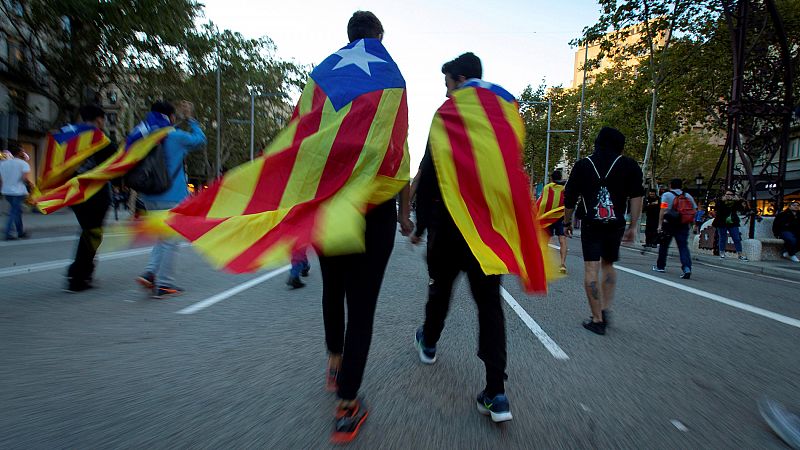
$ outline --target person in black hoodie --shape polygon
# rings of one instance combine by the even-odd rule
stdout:
[[[800,202],[796,201],[791,201],[786,209],[777,215],[773,224],[773,234],[784,241],[784,249],[782,256],[796,263],[800,262],[796,254],[798,250],[798,237],[800,237]]]
[[[85,201],[71,207],[81,228],[81,232],[74,259],[67,272],[67,284],[66,291],[72,293],[80,292],[92,288],[92,278],[95,267],[94,258],[103,239],[103,227],[106,215],[111,202],[111,185],[107,185]],[[109,142],[106,146],[99,150],[83,162],[76,171],[76,176],[86,172],[98,166],[115,153],[116,147],[116,142]],[[79,113],[82,121],[103,130],[105,126],[105,112],[99,105],[89,104],[80,108]]]
[[[565,188],[565,234],[572,236],[572,216],[580,196],[581,200],[577,210],[577,217],[582,220],[581,241],[585,266],[584,285],[592,316],[583,323],[584,328],[597,334],[604,335],[610,320],[610,310],[615,289],[617,276],[613,264],[619,257],[619,249],[622,240],[634,241],[637,226],[642,210],[642,198],[644,194],[642,183],[643,176],[640,166],[632,159],[621,155],[625,142],[625,137],[619,130],[609,127],[602,127],[595,141],[595,150],[593,154],[576,162]],[[626,231],[626,211],[630,201],[630,222]],[[601,268],[603,277],[599,282]]]

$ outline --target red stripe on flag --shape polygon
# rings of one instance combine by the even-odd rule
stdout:
[[[407,103],[406,92],[404,89],[403,94],[397,113],[390,141],[383,161],[378,173],[380,175],[395,176],[400,168],[404,154],[404,146],[408,130],[408,108]]]
[[[312,108],[309,113],[300,118],[294,138],[290,147],[279,152],[268,156],[263,165],[254,193],[245,209],[243,214],[252,214],[277,209],[284,195],[286,187],[293,170],[302,141],[318,131],[320,125],[325,102],[328,98],[319,86],[315,86],[312,102]]]
[[[551,211],[553,208],[554,199],[553,190],[552,188],[548,188],[546,202],[545,207],[543,211],[546,212]]]
[[[67,146],[65,152],[63,161],[67,161],[77,153],[79,140],[81,139],[79,134],[68,141]]]
[[[101,142],[105,136],[101,130],[97,129],[95,130],[94,130],[91,143],[93,146]]]
[[[55,151],[55,147],[56,143],[52,135],[48,135],[47,148],[45,154],[45,163],[43,171],[43,175],[47,174],[52,170],[53,166],[53,159]]]
[[[519,273],[519,267],[513,253],[506,239],[493,228],[489,207],[478,180],[480,180],[472,147],[462,117],[458,114],[453,101],[449,100],[440,108],[439,113],[444,119],[444,123],[452,151],[452,156],[455,163],[460,193],[465,202],[470,215],[482,240],[496,253],[510,271],[514,273]]]
[[[227,220],[227,218],[215,219],[210,219],[205,217],[183,216],[171,216],[167,219],[166,223],[176,231],[187,239],[193,242],[200,238],[221,223]]]
[[[207,188],[197,195],[187,199],[173,209],[177,214],[188,216],[206,217],[212,206],[218,194],[221,184],[220,179],[217,179]]]
[[[351,175],[354,167],[357,162],[377,110],[383,91],[376,91],[358,96],[351,104],[351,108],[343,120],[328,156],[316,194],[316,198],[325,198],[338,191]]]
[[[527,290],[546,291],[546,279],[544,275],[544,263],[536,232],[535,220],[529,208],[531,201],[525,174],[522,170],[521,148],[514,131],[509,123],[499,102],[500,98],[488,90],[478,88],[476,93],[487,114],[494,129],[502,154],[509,180],[516,218],[516,222],[519,228],[521,251],[524,265],[526,269],[525,286]]]

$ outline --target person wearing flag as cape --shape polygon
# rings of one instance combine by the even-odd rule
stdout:
[[[552,182],[544,186],[542,190],[542,194],[537,201],[537,208],[542,225],[546,227],[546,236],[556,236],[559,242],[560,262],[560,271],[563,275],[567,273],[567,269],[565,264],[568,251],[567,237],[564,231],[564,182],[561,169],[558,169],[552,172]]]
[[[383,26],[372,12],[356,11],[347,24],[349,44],[329,56],[313,69],[289,122],[258,158],[235,168],[195,197],[190,198],[168,212],[165,223],[193,243],[194,248],[217,268],[235,273],[245,273],[285,263],[294,252],[313,247],[320,257],[320,269],[323,280],[322,302],[328,365],[324,379],[326,388],[337,393],[332,443],[345,443],[354,439],[368,416],[368,409],[358,395],[371,343],[375,310],[388,260],[392,252],[398,219],[405,234],[412,230],[408,208],[409,159],[407,145],[408,115],[405,80],[383,44]],[[400,193],[402,198],[398,215],[395,197]]]
[[[481,80],[482,68],[480,59],[472,53],[466,53],[442,66],[448,98],[433,118],[427,149],[420,165],[416,190],[417,208],[417,225],[410,242],[417,244],[427,229],[429,287],[424,324],[416,330],[415,341],[420,360],[426,364],[435,364],[437,356],[436,345],[442,333],[451,298],[454,281],[461,271],[466,272],[478,311],[479,333],[478,356],[485,364],[486,386],[477,396],[477,409],[496,423],[511,420],[512,416],[505,388],[507,358],[505,325],[500,291],[501,274],[518,274],[526,291],[544,293],[546,289],[543,240],[529,189],[529,181],[522,168],[522,150],[524,139],[524,127],[515,98],[500,86]]]
[[[64,174],[77,165],[73,176],[81,175],[100,165],[112,156],[116,150],[116,143],[110,141],[103,131],[105,127],[105,111],[99,106],[92,103],[80,107],[79,112],[82,123],[63,127],[56,133],[48,136],[45,165],[39,186],[47,186],[58,178],[58,172]],[[103,227],[111,199],[110,186],[107,184],[82,202],[71,206],[81,229],[73,263],[68,267],[66,292],[75,293],[92,288],[92,280],[95,267],[94,258],[103,239]],[[63,163],[58,165],[59,155],[64,155]]]

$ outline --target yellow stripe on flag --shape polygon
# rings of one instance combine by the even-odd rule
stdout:
[[[222,179],[218,194],[213,204],[208,213],[208,217],[215,218],[220,218],[238,215],[244,212],[253,196],[265,162],[265,158],[259,158],[251,162],[246,163],[230,171]]]

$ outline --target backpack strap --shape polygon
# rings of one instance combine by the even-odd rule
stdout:
[[[596,166],[590,157],[585,158],[588,159],[601,182],[604,182],[605,180],[608,176],[618,160],[620,159],[622,155],[618,155],[612,163],[604,177],[601,177],[598,170]]]

